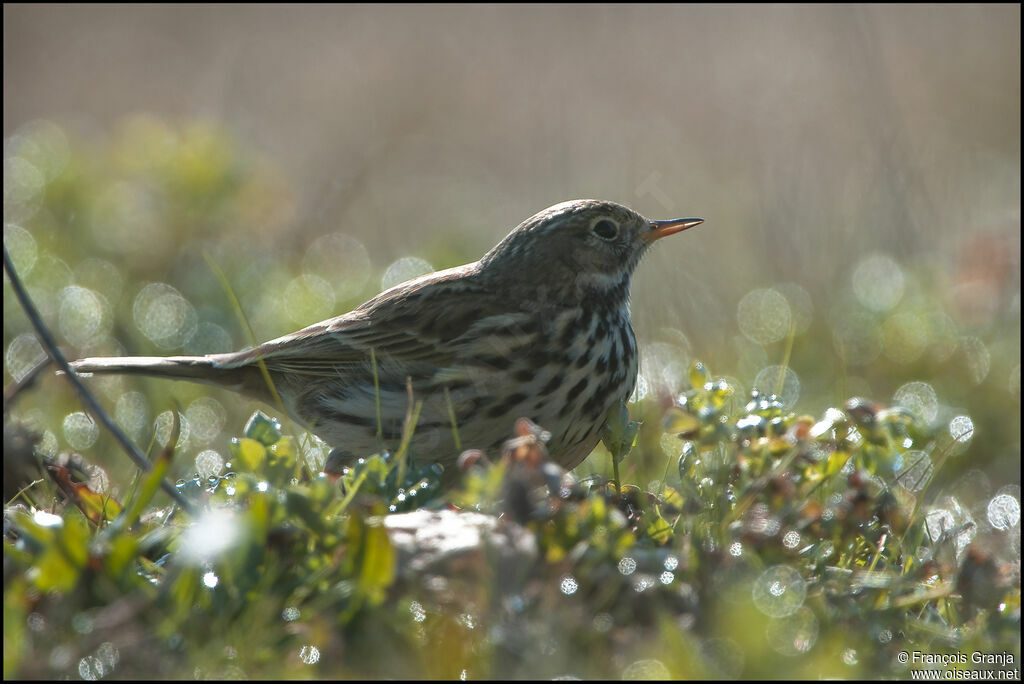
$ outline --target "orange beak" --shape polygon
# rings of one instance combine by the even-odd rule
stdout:
[[[676,219],[651,221],[651,229],[642,235],[649,242],[674,234],[703,223],[703,219],[697,218],[680,218]]]

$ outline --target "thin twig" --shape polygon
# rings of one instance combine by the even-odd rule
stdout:
[[[9,501],[5,502],[5,506],[11,503],[21,496],[27,501],[30,506],[34,506],[34,502],[29,499],[27,495],[27,491],[38,484],[45,482],[45,480],[40,478],[33,481],[23,487],[9,499]]]
[[[219,280],[222,288],[228,297],[239,319],[247,333],[250,346],[255,349],[258,345],[254,332],[229,281],[224,273],[210,255],[204,251],[202,255]],[[283,413],[287,413],[282,399],[276,388],[264,359],[260,356],[256,356],[256,362],[273,400],[279,410]]]
[[[69,365],[35,307],[16,272],[4,244],[3,256],[4,266],[18,300],[34,328],[42,346],[76,389],[84,405],[91,415],[107,428],[138,468],[148,472],[153,466],[102,408],[98,401]],[[166,480],[161,480],[161,487],[176,503],[189,513],[194,513],[194,508],[189,501],[185,499],[177,489]]]
[[[457,426],[457,423],[453,405],[448,387],[444,387],[444,391],[445,395],[449,418],[451,424],[454,441],[456,449],[456,452],[462,454],[461,442]]]
[[[407,376],[407,386],[408,402],[401,441],[396,455],[398,462],[397,482],[399,488],[403,487],[407,464],[407,453],[423,404],[422,400],[414,402],[414,397],[411,376]]]
[[[376,411],[377,431],[377,437],[378,447],[383,449],[383,439],[381,409],[378,369],[374,348],[372,346],[370,349],[371,367],[372,365],[374,383]]]

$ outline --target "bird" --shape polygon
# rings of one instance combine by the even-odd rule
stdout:
[[[494,454],[511,434],[516,420],[525,417],[549,431],[548,456],[568,471],[584,460],[598,444],[607,413],[632,395],[638,374],[638,350],[630,314],[630,286],[635,269],[654,241],[704,223],[698,218],[651,220],[620,204],[606,200],[579,199],[556,204],[524,220],[478,261],[421,276],[387,289],[351,311],[242,351],[197,356],[84,358],[70,364],[78,374],[133,374],[206,383],[236,391],[274,405],[278,395],[288,415],[333,447],[332,458],[343,462],[396,449],[413,402],[421,407],[407,454],[415,466],[440,463],[445,470],[454,470],[461,447]]]

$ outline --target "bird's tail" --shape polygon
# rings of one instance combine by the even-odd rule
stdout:
[[[257,368],[252,365],[230,365],[225,362],[230,355],[223,355],[223,361],[216,355],[203,356],[139,357],[107,357],[87,358],[71,362],[70,366],[79,374],[128,374],[191,381],[214,385],[233,390],[262,396],[267,390]]]

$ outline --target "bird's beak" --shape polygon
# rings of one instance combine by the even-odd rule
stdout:
[[[677,218],[679,219],[660,220],[650,221],[651,228],[643,236],[648,242],[652,242],[661,238],[674,234],[703,223],[703,219],[697,218]]]

